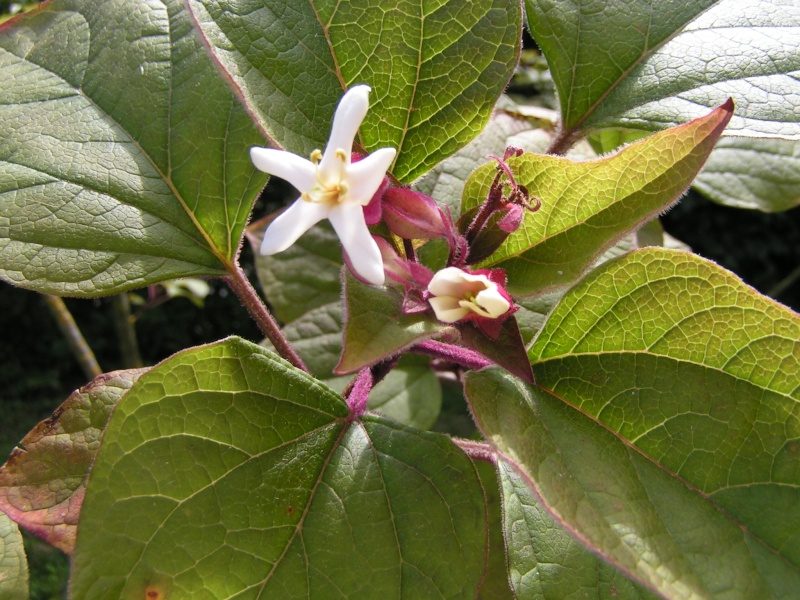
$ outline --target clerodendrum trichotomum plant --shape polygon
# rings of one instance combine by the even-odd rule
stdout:
[[[800,598],[800,317],[660,232],[657,218],[692,185],[718,202],[777,212],[800,203],[797,157],[800,153],[800,6],[795,0],[440,0],[436,2],[293,0],[52,0],[3,24],[0,35],[0,273],[9,284],[55,296],[98,297],[180,278],[223,278],[263,330],[263,344],[233,337],[179,352],[153,367],[100,374],[22,441],[0,473],[0,598],[28,598],[28,573],[18,525],[71,554],[71,599],[340,598]],[[545,110],[502,95],[519,61],[523,24],[541,50],[555,86],[558,110]],[[274,215],[253,207],[270,174],[297,188],[291,205]],[[252,243],[262,299],[238,261],[244,239]],[[448,426],[461,401],[472,425]]]

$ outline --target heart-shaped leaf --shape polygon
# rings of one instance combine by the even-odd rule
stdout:
[[[800,570],[697,488],[691,486],[601,424],[545,390],[524,383],[494,367],[466,375],[466,392],[481,430],[552,516],[591,550],[664,597],[721,597],[733,590],[743,598],[788,598],[800,588]],[[516,567],[524,573],[525,563]]]
[[[480,483],[471,461],[445,436],[413,430],[372,416],[353,422],[345,402],[328,388],[259,346],[234,338],[179,353],[143,375],[115,409],[94,465],[82,511],[70,585],[72,597],[86,599],[165,597],[395,597],[416,598],[431,596],[474,598],[484,569],[486,549],[485,505]]]
[[[29,600],[29,581],[28,566],[21,535],[18,526],[7,516],[0,511],[0,597],[9,600]]]
[[[759,294],[730,273],[694,255],[650,247],[629,254],[594,271],[567,294],[549,318],[529,352],[538,382],[605,424],[712,499],[786,561],[800,569],[800,473],[797,469],[800,432],[797,416],[800,364],[800,316]]]
[[[100,444],[100,440],[113,407],[145,370],[140,369],[103,374],[72,394],[50,417],[37,425],[12,452],[8,460],[0,469],[0,509],[22,526],[68,554],[73,551],[79,514],[85,491],[86,479]]]
[[[704,162],[730,117],[733,105],[727,103],[705,117],[657,134],[630,146],[613,156],[594,161],[575,163],[560,157],[526,154],[508,161],[518,182],[543,203],[539,211],[526,214],[522,225],[485,264],[505,268],[508,278],[508,289],[513,294],[524,296],[537,294],[573,282],[604,249],[676,200],[689,185]],[[495,165],[485,165],[473,174],[464,189],[463,212],[483,202],[495,173]]]
[[[349,373],[398,353],[416,343],[432,337],[446,327],[437,321],[430,312],[406,314],[402,313],[403,295],[399,289],[392,287],[377,287],[364,284],[355,279],[347,270],[343,270],[343,279],[346,319],[344,333],[344,346],[341,358],[335,370],[336,373]]]
[[[361,128],[362,144],[368,151],[387,146],[399,149],[393,172],[400,181],[412,181],[476,136],[486,124],[494,104],[510,78],[519,56],[522,4],[513,0],[490,0],[478,3],[461,0],[445,0],[427,6],[402,0],[391,5],[375,0],[355,3],[326,0],[298,3],[291,0],[189,0],[189,5],[210,49],[246,104],[278,146],[305,156],[324,145],[335,107],[344,89],[363,82],[373,87],[370,110]]]
[[[136,4],[95,0],[57,0],[7,23],[0,32],[0,74],[5,82],[0,93],[0,274],[4,279],[20,286],[56,294],[91,296],[106,294],[176,277],[224,275],[235,255],[253,200],[267,178],[253,169],[246,148],[263,140],[204,52],[180,0]]]

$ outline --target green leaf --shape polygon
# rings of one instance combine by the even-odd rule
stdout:
[[[663,597],[728,597],[732,590],[741,598],[793,598],[800,587],[800,572],[707,496],[649,458],[612,431],[545,390],[530,386],[494,367],[466,375],[466,392],[481,430],[549,512],[564,527],[595,552]],[[532,525],[519,526],[523,536]],[[518,565],[521,574],[528,565]]]
[[[356,3],[321,0],[299,4],[288,0],[233,0],[223,3],[210,0],[189,0],[189,5],[213,55],[251,111],[276,144],[304,156],[325,143],[336,104],[344,89],[363,82],[373,87],[372,106],[361,129],[361,144],[368,150],[394,146],[399,152],[392,172],[400,181],[411,182],[476,136],[485,127],[494,104],[510,78],[520,53],[521,4],[512,0],[489,0],[483,3],[447,0],[426,6],[404,0],[389,7],[378,0]]]
[[[737,107],[720,150],[711,154],[707,172],[701,172],[697,187],[718,203],[773,212],[788,209],[800,203],[800,190],[797,183],[797,144],[800,137],[799,106],[800,89],[795,74],[800,66],[800,8],[790,0],[703,0],[676,4],[667,0],[649,1],[639,0],[589,1],[571,5],[553,0],[525,0],[531,31],[547,56],[557,85],[567,129],[588,131],[602,127],[625,126],[654,130],[681,123],[699,115],[731,96]]]
[[[660,133],[626,148],[614,156],[594,161],[575,163],[563,158],[527,154],[509,161],[518,183],[543,202],[539,212],[526,214],[522,225],[484,265],[506,269],[509,292],[522,296],[538,294],[574,282],[602,251],[625,234],[668,206],[686,189],[706,159],[731,114],[731,104],[725,104],[706,117]],[[487,165],[474,173],[464,189],[463,212],[484,201],[495,172],[495,166]]]
[[[417,431],[371,416],[352,422],[345,402],[325,386],[256,345],[234,338],[177,354],[142,376],[113,412],[92,472],[82,512],[71,577],[71,597],[86,599],[141,599],[150,591],[167,598],[242,597],[395,597],[414,598],[438,596],[474,598],[484,565],[486,549],[485,508],[482,491],[471,461],[445,436]]]
[[[103,374],[75,392],[47,419],[41,422],[25,436],[0,469],[0,509],[25,528],[70,555],[74,547],[79,513],[85,492],[86,480],[112,409],[146,369],[137,369]]]
[[[505,600],[515,598],[510,586],[506,557],[506,548],[503,533],[503,518],[500,493],[495,469],[493,465],[487,462],[475,461],[475,466],[478,472],[485,493],[489,519],[489,556],[486,574],[480,590],[479,600]]]
[[[319,307],[312,310],[283,328],[283,332],[286,338],[300,355],[312,374],[321,379],[328,379],[334,376],[333,372],[339,360],[342,350],[342,310],[340,302],[336,302]]]
[[[106,294],[177,277],[224,275],[236,252],[251,205],[266,178],[252,168],[246,148],[263,141],[206,56],[180,0],[137,5],[97,0],[56,0],[11,22],[0,31],[0,74],[6,82],[0,94],[0,276],[16,285],[55,294],[90,296]]]
[[[343,278],[345,309],[346,319],[344,333],[344,349],[338,365],[334,368],[336,373],[349,373],[398,353],[414,344],[430,338],[446,327],[429,313],[402,314],[403,293],[395,287],[377,287],[364,284],[355,279],[349,272],[345,270]]]
[[[800,67],[800,7],[790,0],[698,0],[677,5],[667,0],[615,0],[611,2],[592,0],[571,6],[551,0],[526,0],[529,27],[548,59],[559,93],[566,129],[588,129],[611,126],[661,128],[679,124],[702,115],[731,96],[737,107],[727,135],[800,139],[800,124],[797,119],[799,85],[792,74]]]
[[[259,250],[267,224],[262,220],[249,226],[247,236],[253,250],[259,282],[276,317],[285,323],[289,323],[315,308],[339,302],[341,297],[340,271],[343,263],[341,245],[330,225],[326,223],[311,228],[286,250],[271,256],[262,256]]]
[[[797,118],[800,87],[794,73],[800,68],[800,6],[790,0],[721,0],[680,29],[676,28],[673,38],[637,65],[619,84],[608,92],[604,101],[586,121],[585,126],[644,126],[649,129],[675,125],[703,114],[729,97],[733,98],[737,110],[725,135],[800,140],[800,122]],[[706,1],[685,3],[677,11],[671,2],[662,14],[675,13],[688,16],[690,12],[698,12],[712,3]],[[650,19],[654,9],[650,3],[638,2],[637,18]]]
[[[397,422],[424,430],[430,429],[439,416],[442,400],[442,389],[436,374],[430,369],[427,358],[409,355],[402,359],[399,365],[374,387],[369,396],[368,409],[379,413]]]
[[[607,96],[630,76],[631,72],[698,15],[714,4],[716,0],[695,0],[676,5],[669,0],[590,0],[577,3],[568,3],[557,0],[525,0],[526,12],[531,33],[547,59],[558,93],[563,124],[568,130],[582,126],[606,100]],[[725,100],[724,96],[715,105]]]
[[[499,460],[497,466],[502,487],[502,503],[512,585],[519,598],[540,598],[546,600],[558,600],[583,597],[587,594],[598,599],[635,600],[656,597],[648,591],[629,580],[619,571],[592,553],[561,526],[542,504],[530,488],[522,475],[507,461]]]
[[[705,166],[693,183],[693,187],[720,204],[742,208],[755,209],[767,212],[779,212],[800,206],[800,142],[775,139],[736,137],[721,137]]]
[[[28,566],[21,535],[18,527],[11,519],[0,511],[0,596],[5,600],[29,600],[29,581]]]
[[[592,272],[563,298],[529,351],[537,382],[608,426],[709,497],[787,561],[800,568],[800,472],[797,468],[800,432],[797,410],[800,390],[797,377],[800,372],[800,316],[748,287],[732,274],[697,256],[663,249],[650,248],[631,253]]]

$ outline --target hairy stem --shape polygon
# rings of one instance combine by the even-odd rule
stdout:
[[[486,359],[476,352],[453,345],[433,340],[429,340],[418,344],[412,348],[413,352],[447,360],[468,369],[477,370],[493,364],[492,362]]]
[[[71,351],[79,363],[86,377],[91,380],[103,373],[91,349],[83,336],[66,305],[60,297],[49,295],[43,295],[46,305],[54,318],[60,331],[65,338]]]
[[[237,262],[228,271],[228,276],[224,278],[227,284],[237,296],[255,321],[262,332],[274,346],[279,355],[296,367],[304,371],[310,372],[298,354],[281,332],[278,324],[265,305]]]
[[[382,361],[371,367],[362,368],[354,378],[347,386],[341,395],[345,398],[350,411],[350,415],[351,419],[356,418],[366,412],[369,394],[374,386],[378,384],[397,364],[399,357],[395,357]]]
[[[556,134],[546,152],[546,154],[553,155],[564,155],[578,140],[581,136],[578,131],[570,129],[563,129],[563,127],[559,127]]]
[[[126,368],[140,368],[144,365],[141,357],[136,334],[130,308],[129,298],[126,291],[111,297],[114,325],[116,330],[124,367]]]

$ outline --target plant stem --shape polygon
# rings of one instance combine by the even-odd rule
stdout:
[[[362,415],[366,410],[369,394],[374,385],[374,381],[372,372],[370,368],[366,367],[360,370],[343,394],[346,399],[350,412],[351,419]]]
[[[50,295],[43,295],[46,305],[53,316],[59,329],[64,336],[73,354],[79,363],[86,377],[91,380],[103,373],[91,349],[82,334],[62,298]]]
[[[378,384],[397,364],[399,357],[395,357],[383,361],[376,364],[371,367],[362,368],[354,378],[347,386],[341,395],[345,398],[350,411],[350,418],[354,419],[366,412],[369,394],[374,386]]]
[[[295,350],[283,335],[278,324],[265,305],[241,268],[237,263],[229,268],[228,275],[224,280],[240,300],[263,333],[273,345],[280,356],[297,368],[309,373],[309,370]]]
[[[765,294],[776,300],[783,292],[794,284],[800,277],[800,266],[798,266]]]
[[[575,143],[579,139],[580,135],[578,131],[570,129],[564,129],[560,126],[557,131],[556,134],[546,152],[546,154],[553,155],[564,155]]]
[[[112,297],[112,306],[114,323],[117,334],[124,366],[127,368],[141,368],[143,364],[140,353],[136,334],[130,308],[129,297],[125,291]]]
[[[412,348],[413,352],[447,360],[468,369],[478,370],[494,363],[484,358],[476,352],[453,345],[433,340],[429,340],[418,344]]]

